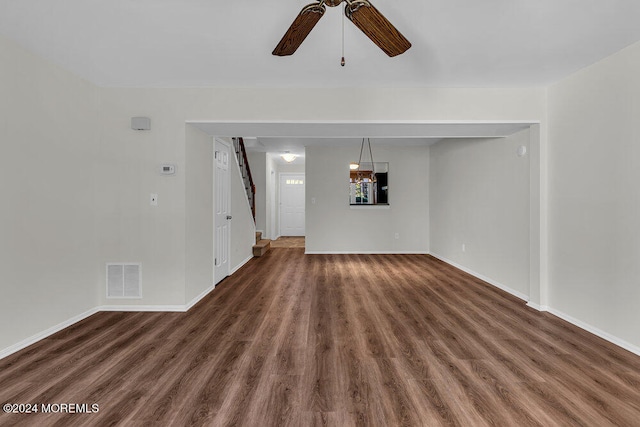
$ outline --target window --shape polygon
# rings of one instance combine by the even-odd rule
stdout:
[[[350,169],[350,205],[388,205],[388,163],[384,162],[377,162],[373,163],[361,163],[357,169]]]

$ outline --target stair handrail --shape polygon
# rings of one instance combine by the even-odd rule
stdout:
[[[237,137],[239,138],[234,138],[238,141],[238,145],[242,154],[242,162],[241,169],[243,172],[243,178],[247,178],[249,182],[249,186],[248,190],[251,190],[250,205],[251,209],[253,218],[255,223],[256,212],[255,203],[255,198],[256,188],[252,176],[247,156],[245,145],[242,137]]]

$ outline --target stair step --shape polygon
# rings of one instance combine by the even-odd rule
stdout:
[[[259,257],[265,254],[270,248],[271,241],[266,239],[260,239],[253,247],[253,254],[255,257]]]

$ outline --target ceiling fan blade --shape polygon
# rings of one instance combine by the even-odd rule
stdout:
[[[314,3],[306,6],[302,9],[272,53],[273,55],[282,56],[292,55],[302,43],[323,15],[326,9],[324,5],[320,3]]]
[[[365,0],[355,0],[345,6],[345,15],[366,35],[389,56],[393,57],[403,53],[411,47],[411,43],[368,1]]]

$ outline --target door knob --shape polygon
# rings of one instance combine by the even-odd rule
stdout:
[[[231,215],[227,215],[226,218],[227,220],[231,220],[232,218],[232,216]]]

